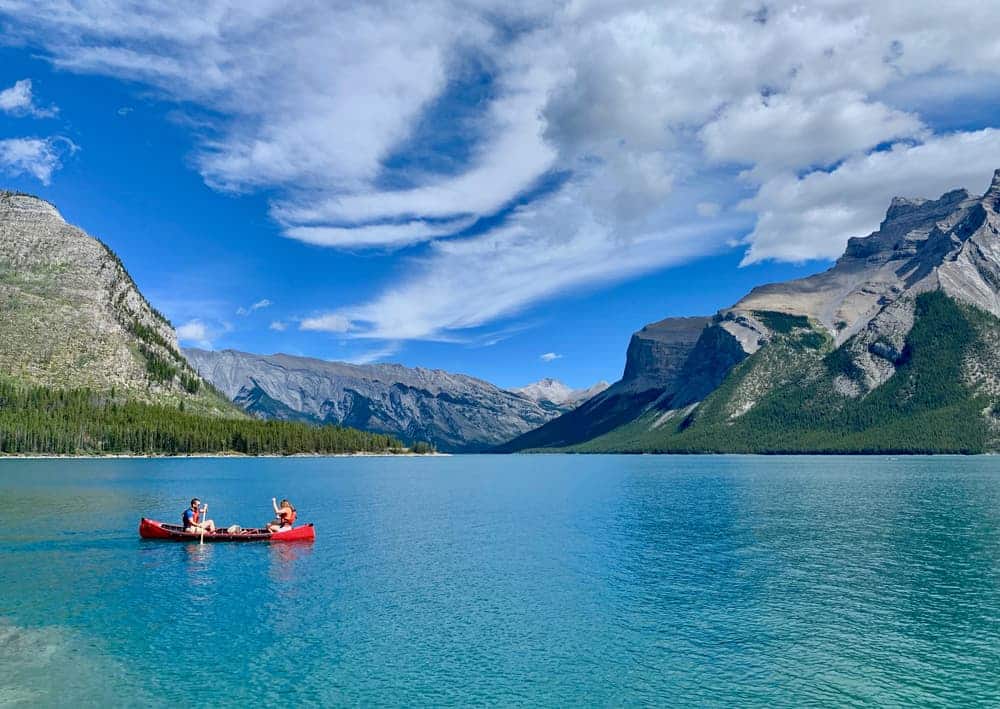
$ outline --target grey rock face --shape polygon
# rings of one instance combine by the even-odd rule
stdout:
[[[636,418],[657,402],[672,397],[684,382],[682,375],[685,364],[712,319],[708,317],[670,318],[647,326],[632,335],[628,349],[625,368],[622,379],[568,413],[497,448],[501,452],[538,448],[569,446],[596,437]]]
[[[213,352],[189,348],[183,351],[197,371],[231,399],[255,416],[347,425],[364,430],[395,435],[409,442],[424,440],[447,452],[484,450],[542,424],[558,415],[559,411],[473,377],[441,371],[390,364],[355,365],[279,354],[266,356],[228,350]]]
[[[632,335],[626,354],[626,364],[622,379],[622,384],[633,390],[640,391],[652,388],[668,388],[679,375],[692,348],[711,319],[706,317],[689,317],[685,318],[669,318],[646,326]]]
[[[102,243],[65,222],[54,206],[36,197],[10,192],[0,192],[0,373],[37,384],[55,387],[84,387],[101,390],[113,389],[143,400],[172,403],[182,399],[211,406],[204,393],[194,397],[183,388],[180,374],[198,379],[178,352],[175,333],[169,322],[149,305],[115,254]],[[173,378],[153,377],[147,366],[148,355],[158,357],[178,372]]]

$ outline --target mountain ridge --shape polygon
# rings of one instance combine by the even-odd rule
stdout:
[[[443,452],[479,452],[550,420],[560,412],[559,408],[547,407],[520,394],[500,388],[482,379],[438,369],[412,368],[397,364],[355,364],[282,354],[261,355],[229,349],[217,351],[188,348],[183,352],[201,375],[250,414],[260,417],[346,425],[369,431],[394,435],[407,442],[427,441]]]
[[[116,390],[150,403],[184,404],[213,415],[240,416],[239,412],[211,390],[181,355],[173,327],[168,320],[147,301],[117,255],[106,244],[67,222],[52,203],[24,192],[0,191],[0,371],[26,382],[47,387]]]
[[[998,169],[986,194],[974,197],[965,190],[953,190],[936,199],[893,198],[880,227],[869,235],[850,239],[842,256],[826,271],[791,281],[758,286],[732,306],[707,319],[695,342],[674,352],[674,358],[653,356],[649,363],[632,354],[636,337],[648,328],[670,329],[674,318],[645,327],[630,342],[625,371],[634,379],[650,373],[653,383],[661,364],[676,370],[678,353],[684,360],[674,381],[656,389],[628,390],[625,376],[603,394],[620,393],[611,417],[601,394],[565,415],[498,448],[507,451],[531,449],[622,450],[670,450],[689,429],[712,418],[708,409],[717,408],[715,435],[730,436],[722,426],[740,428],[741,418],[763,402],[771,407],[777,395],[795,399],[807,372],[839,398],[826,399],[828,406],[846,408],[887,384],[904,366],[913,378],[913,353],[934,348],[924,336],[916,346],[910,336],[922,317],[922,327],[935,318],[947,323],[978,323],[962,331],[976,333],[951,351],[981,372],[998,365],[987,343],[998,340],[996,321],[1000,308],[1000,176]],[[964,373],[961,385],[968,401],[984,399],[981,414],[991,426],[998,386]],[[925,296],[936,293],[956,306],[929,307]],[[903,416],[903,401],[886,405],[890,416]],[[616,429],[630,430],[630,445]],[[726,451],[724,442],[705,450]],[[789,368],[788,362],[796,362],[804,369]],[[988,449],[988,433],[981,446]]]

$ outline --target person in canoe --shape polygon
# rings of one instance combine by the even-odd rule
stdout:
[[[287,499],[283,499],[279,507],[276,498],[272,498],[272,506],[277,517],[266,525],[267,530],[272,533],[286,531],[290,530],[294,525],[297,515],[295,508]]]
[[[210,519],[202,519],[207,512],[208,507],[207,504],[199,509],[200,501],[198,498],[193,498],[190,503],[190,507],[183,512],[182,517],[182,524],[185,532],[194,533],[215,533],[215,527],[214,521]]]

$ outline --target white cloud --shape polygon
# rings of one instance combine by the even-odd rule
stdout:
[[[207,325],[202,321],[198,319],[194,319],[176,328],[176,333],[179,340],[182,344],[192,344],[205,349],[211,349],[213,346],[210,331]]]
[[[397,354],[401,348],[401,344],[397,342],[388,342],[383,346],[366,351],[348,358],[344,361],[354,364],[369,364],[384,360]]]
[[[899,144],[889,150],[851,158],[831,172],[815,171],[800,177],[784,174],[765,182],[756,196],[740,206],[759,215],[756,227],[745,240],[750,245],[744,262],[751,263],[771,258],[794,261],[816,258],[834,258],[841,255],[849,237],[866,235],[877,228],[893,196],[936,198],[950,190],[964,187],[974,193],[983,193],[988,186],[994,169],[1000,166],[1000,130],[986,129],[980,131],[947,135],[916,145]]]
[[[0,170],[10,175],[16,176],[25,174],[33,177],[45,185],[50,184],[53,173],[62,167],[62,156],[75,153],[79,148],[69,139],[59,137],[49,138],[12,138],[0,140]]]
[[[284,332],[287,328],[287,324],[282,321],[272,321],[269,326],[269,330],[280,332]]]
[[[476,237],[434,243],[429,255],[408,265],[411,274],[367,303],[344,307],[330,314],[332,331],[348,333],[352,337],[447,340],[467,336],[461,332],[522,312],[527,306],[565,292],[616,280],[709,253],[723,245],[740,217],[699,224],[684,223],[677,215],[652,219],[653,224],[663,219],[676,223],[670,228],[646,226],[646,230],[623,239],[610,234],[611,227],[590,211],[580,211],[578,191],[587,185],[571,184],[533,207],[519,210],[505,227]]]
[[[867,101],[862,93],[844,90],[809,99],[799,96],[779,95],[770,97],[752,96],[727,108],[720,117],[703,128],[700,135],[705,142],[709,159],[752,165],[755,175],[765,175],[778,170],[833,163],[848,155],[869,149],[881,143],[904,138],[915,138],[925,133],[924,126],[916,116],[892,109],[880,103]]]
[[[351,327],[351,321],[341,314],[331,313],[304,319],[300,322],[300,330],[311,331],[318,331],[336,333],[346,333]]]
[[[540,355],[539,359],[545,362],[550,362],[559,359],[563,358],[563,355],[552,352],[548,352]]]
[[[252,304],[248,307],[241,306],[237,308],[236,314],[240,316],[246,316],[258,310],[269,307],[273,304],[270,300],[265,298]]]
[[[52,106],[45,108],[35,104],[32,89],[32,81],[28,79],[23,79],[15,82],[13,86],[0,91],[0,111],[17,116],[24,116],[28,115],[41,118],[54,116],[58,111],[58,107]]]
[[[443,236],[459,232],[472,225],[475,219],[455,219],[442,222],[430,222],[422,220],[414,220],[399,224],[383,224],[349,227],[313,226],[296,226],[287,228],[284,233],[290,238],[314,245],[347,248],[378,247],[387,248],[397,248]]]

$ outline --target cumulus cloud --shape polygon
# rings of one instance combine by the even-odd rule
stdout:
[[[56,106],[42,107],[36,104],[33,96],[32,83],[31,79],[21,79],[9,88],[0,91],[0,111],[16,116],[33,116],[39,118],[54,116],[58,111]]]
[[[749,244],[744,263],[752,263],[768,258],[799,261],[815,258],[835,258],[841,254],[849,237],[869,234],[878,226],[893,196],[936,198],[953,189],[964,188],[980,194],[989,186],[993,170],[1000,166],[1000,130],[986,129],[979,131],[946,135],[916,145],[898,144],[891,149],[849,159],[832,171],[814,171],[801,177],[782,175],[765,182],[757,194],[740,206],[758,215],[756,227],[745,240]]]
[[[49,138],[12,138],[0,140],[0,170],[11,176],[27,175],[32,176],[44,185],[50,185],[52,174],[62,167],[62,160],[65,155],[74,154],[79,148],[69,139],[59,137]]]
[[[208,0],[194,13],[185,3],[73,2],[66,0],[0,0],[6,30],[14,41],[39,46],[59,68],[139,81],[196,114],[194,163],[210,186],[229,191],[265,190],[274,197],[271,212],[288,237],[320,246],[349,249],[411,247],[398,280],[366,302],[321,304],[299,327],[354,337],[443,339],[521,312],[541,300],[674,264],[743,241],[747,264],[766,259],[799,260],[836,257],[847,237],[871,230],[894,193],[931,196],[954,186],[986,183],[1000,156],[986,123],[942,128],[933,116],[960,114],[966,104],[995,105],[1000,84],[1000,42],[984,34],[970,42],[968,27],[992,27],[996,8],[978,1],[887,3],[841,0],[820,3],[774,0],[765,5],[737,0],[518,2],[437,0],[411,5],[387,2],[295,4]],[[485,88],[455,119],[471,66],[480,67]],[[446,167],[424,165],[419,156],[441,152],[455,158]]]
[[[548,352],[540,355],[539,359],[545,362],[550,362],[559,359],[563,358],[563,355],[552,352]]]
[[[809,99],[794,95],[752,96],[727,108],[718,119],[707,125],[701,133],[709,159],[751,165],[754,173],[760,175],[812,165],[826,165],[879,144],[904,138],[917,138],[926,132],[918,117],[866,99],[863,94],[853,91],[838,91]]]
[[[193,319],[176,328],[176,333],[179,341],[183,344],[192,344],[205,349],[211,349],[213,345],[211,339],[209,328],[204,322],[199,319]]]

